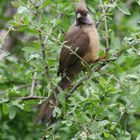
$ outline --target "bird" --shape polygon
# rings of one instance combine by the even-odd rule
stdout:
[[[87,8],[85,0],[79,0],[76,7],[76,19],[72,26],[69,29],[64,38],[65,45],[62,48],[60,54],[59,66],[57,75],[62,77],[58,85],[62,90],[64,90],[69,89],[74,78],[80,71],[84,68],[83,61],[87,63],[88,64],[90,64],[94,62],[98,59],[99,45],[100,47],[99,35],[94,21],[91,16],[91,14]],[[52,113],[55,105],[58,106],[61,104],[55,100],[57,100],[54,96],[55,94],[58,95],[60,91],[56,88],[53,92],[54,94],[50,95],[46,102],[44,103],[41,111],[37,117],[35,121],[36,124],[44,115],[45,117],[45,121],[49,123],[50,123],[53,117],[52,118]],[[50,99],[52,103],[50,103]]]

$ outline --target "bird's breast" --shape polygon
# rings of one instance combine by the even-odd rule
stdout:
[[[92,26],[92,27],[83,28],[83,31],[87,33],[89,37],[90,41],[88,48],[88,50],[86,54],[85,54],[83,58],[86,62],[91,63],[98,59],[99,45],[99,36],[96,28],[94,27],[96,26]]]

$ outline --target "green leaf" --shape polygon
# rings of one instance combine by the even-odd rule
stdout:
[[[0,104],[5,103],[9,101],[9,99],[3,98],[0,99]]]
[[[108,120],[102,120],[104,121],[100,121],[99,124],[99,125],[104,127],[105,126],[110,123],[109,122]]]
[[[136,1],[139,5],[140,7],[140,0],[136,0]]]
[[[12,103],[15,107],[16,106],[21,109],[24,109],[24,104],[18,100],[14,100],[16,101],[12,101]]]
[[[1,60],[10,55],[10,53],[8,52],[2,52],[0,55],[0,60]]]
[[[14,118],[16,115],[16,110],[14,106],[12,105],[10,106],[9,115],[9,119],[12,119],[10,120],[14,119]]]
[[[103,87],[107,86],[106,85],[106,81],[102,76],[100,79],[100,85]]]
[[[35,48],[31,47],[24,47],[22,50],[27,53],[34,53],[38,51],[39,51],[39,49],[34,47]]]
[[[17,13],[21,14],[27,11],[28,11],[26,7],[20,6],[19,7],[17,10]]]
[[[105,132],[107,131],[103,132],[105,138],[109,138],[110,136],[109,132]]]
[[[115,36],[113,30],[111,33],[111,44],[113,44],[115,39]]]
[[[117,7],[118,7],[120,11],[127,15],[131,15],[130,11],[128,9],[124,3],[117,3]]]
[[[139,77],[137,75],[133,74],[130,74],[126,75],[126,78],[131,79],[138,79]]]
[[[18,2],[15,1],[11,2],[14,7],[18,7],[22,4],[19,2]]]
[[[58,107],[56,105],[53,111],[53,117],[60,116],[61,114],[61,109]]]
[[[29,56],[30,58],[26,61],[28,62],[32,60],[33,59],[37,58],[41,58],[39,54],[33,54]]]
[[[2,109],[4,114],[8,114],[9,112],[9,104],[5,103],[3,104],[2,105]]]
[[[136,140],[140,140],[140,134],[139,134],[136,139]]]
[[[58,97],[60,102],[64,107],[65,103],[65,95],[63,91],[58,95]]]

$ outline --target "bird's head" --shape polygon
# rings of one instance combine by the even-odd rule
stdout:
[[[86,4],[84,0],[80,0],[76,7],[76,22],[77,26],[80,25],[87,25],[85,24],[89,25],[93,24],[93,21],[88,10],[86,6]]]

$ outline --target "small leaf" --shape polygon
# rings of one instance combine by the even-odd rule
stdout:
[[[11,54],[8,52],[2,52],[0,55],[0,60],[1,60]]]
[[[18,7],[22,4],[19,2],[12,1],[14,2],[11,2],[14,7]]]
[[[61,111],[59,107],[55,106],[53,113],[53,117],[60,116],[61,115]]]
[[[2,106],[2,109],[4,114],[8,114],[9,112],[9,104],[4,103]]]
[[[114,130],[117,124],[116,122],[112,122],[112,123],[110,127],[111,130]]]
[[[139,134],[136,139],[136,140],[140,140],[140,134]]]
[[[106,81],[102,76],[100,79],[100,85],[103,87],[107,86],[106,85]]]
[[[122,11],[124,14],[128,15],[131,15],[130,11],[128,9],[124,3],[117,3],[117,6],[121,12]]]
[[[109,122],[108,120],[102,120],[104,121],[100,121],[99,124],[99,125],[104,127],[105,126],[110,123]]]
[[[115,36],[113,30],[111,33],[111,44],[113,44],[115,39]]]
[[[24,47],[22,50],[27,53],[35,53],[36,51],[40,51],[36,49],[31,47]]]
[[[0,104],[8,102],[10,100],[3,98],[0,99]]]
[[[64,92],[62,92],[58,95],[59,101],[60,101],[62,105],[65,105],[65,97]]]
[[[136,0],[136,1],[139,5],[140,7],[140,0]]]
[[[127,77],[125,78],[132,79],[138,79],[138,76],[133,74],[129,74],[125,76]]]
[[[14,106],[12,105],[10,106],[9,115],[9,119],[13,120],[12,119],[16,116],[16,111]]]
[[[20,6],[19,7],[17,10],[17,13],[21,14],[29,12],[29,11],[26,7]]]
[[[40,58],[40,55],[38,54],[33,54],[29,56],[30,58],[26,61],[28,62],[33,59],[38,58]]]
[[[24,109],[24,104],[22,102],[21,104],[19,100],[16,100],[12,102],[13,105],[21,109],[21,110]],[[29,102],[28,101],[28,103],[29,103]]]
[[[109,138],[110,136],[109,132],[103,132],[105,138]]]

